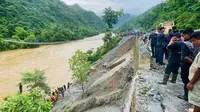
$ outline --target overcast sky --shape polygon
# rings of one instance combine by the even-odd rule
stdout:
[[[117,10],[123,8],[125,13],[129,13],[135,15],[141,14],[142,13],[147,10],[153,6],[154,6],[160,3],[165,0],[61,0],[64,1],[66,4],[71,5],[76,3],[78,4],[85,9],[94,11],[96,14],[101,15],[104,8],[107,7],[111,6],[112,8]]]

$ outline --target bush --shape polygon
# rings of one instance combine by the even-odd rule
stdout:
[[[27,84],[27,86],[29,89],[30,90],[31,90],[36,87],[38,87],[45,91],[46,94],[49,94],[50,92],[50,88],[46,82],[45,84],[46,77],[44,75],[44,71],[36,70],[35,71],[31,71],[22,73],[22,82],[25,84]]]
[[[46,101],[42,96],[41,92],[39,88],[34,88],[31,92],[24,94],[18,94],[7,98],[3,105],[1,107],[0,105],[0,110],[3,112],[49,112],[51,109],[52,105],[51,103]]]

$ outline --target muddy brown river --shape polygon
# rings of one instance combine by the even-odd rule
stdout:
[[[79,49],[85,51],[89,50],[94,48],[95,49],[101,45],[103,44],[102,38],[105,34],[101,34],[96,36],[87,38],[82,40],[72,42],[63,44],[55,45],[47,45],[32,49],[24,49],[14,50],[10,51],[0,52],[0,101],[1,103],[3,97],[17,93],[18,89],[18,84],[21,80],[21,73],[23,72],[32,70],[37,69],[46,71],[45,72],[45,76],[47,77],[47,81],[52,90],[67,83],[68,82],[72,82],[71,76],[71,72],[69,66],[68,61],[71,56],[74,55],[75,51]]]

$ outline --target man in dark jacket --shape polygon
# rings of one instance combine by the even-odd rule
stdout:
[[[160,31],[158,34],[157,39],[157,47],[156,45],[157,49],[156,53],[157,51],[156,58],[156,63],[159,63],[160,65],[164,65],[163,61],[164,53],[165,49],[167,45],[167,41],[164,34],[165,29],[166,28],[162,27],[161,26]]]
[[[173,37],[169,43],[167,47],[167,48],[170,52],[169,57],[169,63],[168,63],[166,68],[165,69],[165,74],[162,82],[157,82],[160,84],[164,84],[166,85],[168,80],[171,73],[173,73],[172,79],[171,81],[172,83],[176,83],[177,76],[178,74],[178,70],[180,66],[181,58],[181,47],[183,43],[182,44],[181,38],[181,34],[179,33],[175,33]]]
[[[184,84],[184,95],[179,95],[178,97],[181,99],[188,100],[188,88],[187,90],[186,86],[189,82],[188,75],[189,77],[189,69],[194,60],[194,59],[198,53],[199,51],[200,53],[200,49],[199,47],[195,47],[192,43],[191,39],[190,41],[190,35],[195,31],[191,28],[188,28],[183,31],[184,39],[184,44],[182,45],[182,49],[181,54],[182,52],[181,60],[182,64],[181,65],[181,75],[182,81]]]
[[[150,34],[149,38],[151,45],[152,53],[152,57],[155,58],[155,56],[156,52],[155,54],[156,50],[157,38],[156,30],[154,29],[152,29],[152,33]]]

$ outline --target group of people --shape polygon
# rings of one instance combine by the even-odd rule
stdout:
[[[69,83],[68,81],[67,88],[64,84],[62,87],[56,87],[58,88],[54,90],[56,91],[53,91],[51,96],[50,97],[48,101],[51,102],[52,102],[53,105],[55,105],[56,101],[59,99],[60,93],[64,99],[64,93],[68,88],[69,90],[69,88],[72,83]]]
[[[155,29],[152,29],[152,33],[150,34],[149,39],[151,43],[152,54],[152,58],[156,58],[156,63],[160,64],[161,65],[165,65],[164,61],[163,63],[164,57],[164,53],[165,55],[165,59],[169,60],[165,69],[165,74],[162,81],[157,83],[161,84],[166,85],[169,79],[171,72],[172,74],[172,78],[170,82],[172,83],[176,83],[179,68],[181,68],[181,75],[182,81],[184,84],[184,95],[178,95],[178,98],[188,101],[195,106],[193,110],[190,111],[193,112],[200,112],[200,31],[194,32],[195,31],[191,28],[186,28],[181,34],[176,27],[172,28],[166,36],[164,33],[165,29],[166,28],[162,27],[158,29],[158,33],[157,34]]]
[[[54,106],[59,97],[59,94],[63,95],[61,96],[64,97],[64,93],[66,90],[66,86],[64,85],[62,87],[58,87],[58,88],[54,90],[56,91],[53,91],[51,96],[50,97],[49,102],[52,102],[53,104]]]

